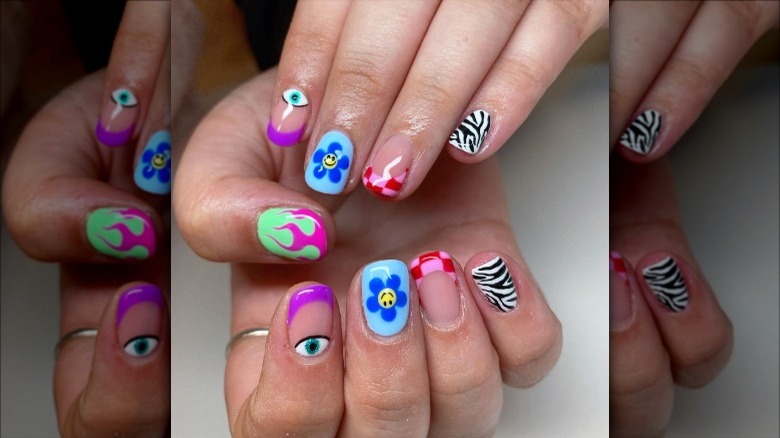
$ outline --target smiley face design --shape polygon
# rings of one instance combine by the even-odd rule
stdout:
[[[333,169],[335,168],[338,162],[338,159],[336,155],[332,153],[327,153],[329,154],[326,154],[322,161],[323,166],[328,170]]]
[[[396,293],[393,289],[389,288],[384,288],[386,289],[381,290],[378,296],[378,302],[381,307],[386,309],[391,308],[396,302],[397,298]]]
[[[159,170],[160,169],[164,168],[167,162],[167,158],[164,154],[158,153],[157,152],[152,159],[151,163],[154,168]]]

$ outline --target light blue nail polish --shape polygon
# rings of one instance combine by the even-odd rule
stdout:
[[[171,189],[171,135],[169,131],[165,130],[161,130],[151,136],[139,160],[134,173],[134,180],[138,187],[147,192],[155,194],[164,195],[170,193]]]
[[[409,279],[406,264],[398,260],[382,260],[367,265],[362,271],[362,300],[365,317],[370,329],[379,335],[388,336],[396,334],[402,330],[408,320],[409,310]]]
[[[322,137],[317,146],[306,169],[305,176],[306,183],[313,189],[322,193],[335,195],[342,192],[347,182],[353,155],[353,145],[346,135],[338,131],[329,131]]]

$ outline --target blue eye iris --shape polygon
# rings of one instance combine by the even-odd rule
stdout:
[[[124,107],[132,107],[137,105],[137,101],[135,97],[132,92],[123,88],[112,91],[111,97],[113,101]]]
[[[304,94],[300,90],[294,89],[289,89],[284,91],[282,95],[283,99],[288,103],[296,107],[302,107],[308,105],[308,101]]]
[[[152,353],[156,348],[159,342],[158,338],[154,336],[140,336],[130,340],[125,344],[124,349],[125,352],[133,356],[146,356]]]
[[[328,337],[322,336],[314,336],[303,339],[296,344],[295,351],[304,356],[316,356],[322,353],[327,347],[329,343]]]

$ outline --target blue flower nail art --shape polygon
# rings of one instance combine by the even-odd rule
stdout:
[[[322,193],[331,194],[338,194],[342,192],[348,179],[353,153],[353,147],[348,137],[339,131],[328,131],[321,139],[306,169],[305,180],[311,188]]]
[[[370,264],[364,268],[362,275],[362,292],[364,307],[364,312],[369,328],[376,333],[383,336],[391,336],[401,331],[408,320],[409,306],[408,287],[409,283],[408,272],[405,264],[397,260],[384,260]]]
[[[157,132],[150,138],[136,167],[134,175],[134,179],[139,188],[148,192],[161,195],[170,193],[171,189],[171,137],[170,132],[166,130],[162,130]]]

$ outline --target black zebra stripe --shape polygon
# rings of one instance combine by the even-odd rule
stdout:
[[[683,275],[672,257],[668,257],[655,264],[647,267],[643,271],[643,276],[648,285],[658,300],[668,308],[674,312],[679,312],[685,309],[688,303],[688,293]]]
[[[640,114],[631,124],[620,137],[620,143],[624,146],[640,154],[645,155],[649,153],[660,131],[662,119],[660,113],[655,110],[649,109]]]
[[[490,127],[490,116],[485,110],[476,110],[467,116],[463,121],[452,133],[449,139],[449,143],[458,148],[470,154],[476,154],[479,150],[486,137]]]
[[[516,308],[518,299],[516,290],[513,279],[505,263],[499,256],[477,267],[472,270],[472,276],[484,295],[493,306],[503,312],[508,312]]]

